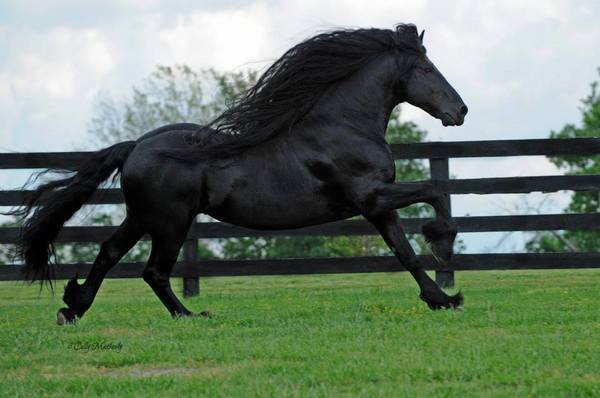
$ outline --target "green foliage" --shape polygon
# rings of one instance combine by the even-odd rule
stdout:
[[[529,251],[538,252],[573,251],[598,251],[600,246],[600,232],[594,231],[565,231],[560,233],[546,232],[537,234],[525,245]],[[571,138],[600,137],[600,101],[599,82],[592,82],[590,94],[581,101],[582,105],[580,109],[582,114],[582,121],[580,126],[567,124],[559,132],[551,131],[550,138]],[[549,158],[553,163],[567,174],[576,175],[600,174],[600,156],[565,156]],[[600,209],[600,192],[577,192],[572,195],[571,202],[565,210],[566,213],[597,213]]]
[[[305,257],[336,257],[382,255],[388,254],[389,250],[387,246],[379,236],[350,236],[330,237],[313,236],[309,237],[281,237],[259,238],[233,238],[220,240],[224,257],[236,259],[255,259]]]
[[[11,264],[15,262],[15,246],[11,244],[0,244],[0,265]],[[0,223],[0,228],[20,227],[18,220],[13,219]]]

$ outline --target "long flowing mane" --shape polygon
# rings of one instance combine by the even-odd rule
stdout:
[[[307,113],[331,85],[352,75],[376,56],[386,51],[397,49],[408,54],[419,54],[425,51],[419,39],[416,27],[411,24],[397,24],[394,30],[373,28],[365,29],[342,29],[319,34],[292,47],[262,74],[257,83],[207,126],[211,131],[200,143],[197,148],[210,157],[232,153],[263,142],[285,129],[289,129]]]

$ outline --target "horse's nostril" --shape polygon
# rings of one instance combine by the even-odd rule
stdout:
[[[468,107],[465,105],[463,105],[460,109],[461,113],[463,116],[467,114],[468,110]]]

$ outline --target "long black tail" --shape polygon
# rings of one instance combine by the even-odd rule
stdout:
[[[116,169],[119,173],[128,156],[135,146],[135,141],[126,141],[101,150],[95,153],[78,167],[74,175],[66,178],[49,182],[40,186],[26,197],[23,207],[11,213],[22,217],[24,221],[18,246],[19,251],[25,263],[23,271],[27,279],[33,281],[38,280],[42,283],[47,282],[51,284],[53,273],[49,260],[52,253],[52,244],[65,222],[69,220],[93,194],[101,183],[109,178]],[[25,218],[32,212],[31,217]]]

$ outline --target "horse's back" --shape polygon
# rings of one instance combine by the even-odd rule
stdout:
[[[193,123],[173,123],[175,124],[170,124],[159,127],[144,134],[138,138],[137,142],[141,142],[155,137],[159,135],[163,135],[165,133],[169,133],[181,131],[182,132],[200,132],[207,128],[206,127]]]

